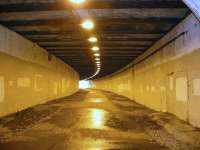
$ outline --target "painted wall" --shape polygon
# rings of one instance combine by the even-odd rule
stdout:
[[[192,15],[190,15],[165,36],[156,43],[141,56],[134,61],[133,64],[137,64],[130,67],[121,73],[117,73],[107,77],[93,81],[96,88],[111,91],[128,97],[138,102],[155,110],[167,112],[174,114],[180,118],[187,121],[196,126],[200,127],[200,25],[197,19]],[[177,39],[143,61],[141,60],[156,50],[164,45],[176,36]],[[180,34],[184,32],[186,34]]]
[[[0,26],[0,116],[4,116],[21,110],[31,106],[49,101],[58,98],[70,95],[74,93],[78,90],[79,75],[75,70],[54,56],[49,57],[47,51],[17,34],[2,26]]]

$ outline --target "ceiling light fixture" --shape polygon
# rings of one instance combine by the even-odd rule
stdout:
[[[82,25],[81,23],[82,28],[87,29],[85,30],[90,30],[94,28],[94,23],[92,21],[88,19],[88,20],[83,21]]]
[[[99,57],[101,55],[99,53],[95,53],[94,56]]]
[[[100,58],[95,58],[96,61],[100,61]]]
[[[91,48],[92,51],[96,51],[95,52],[100,50],[100,48],[96,46],[95,46]]]
[[[90,42],[94,43],[98,41],[99,40],[95,37],[91,37],[87,40]]]
[[[75,4],[80,4],[85,2],[87,0],[68,0],[71,2]]]

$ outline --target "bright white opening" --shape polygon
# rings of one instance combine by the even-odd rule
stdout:
[[[79,82],[79,88],[82,89],[91,88],[91,82],[87,80],[82,80],[80,81]]]

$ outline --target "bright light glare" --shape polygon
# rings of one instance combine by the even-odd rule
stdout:
[[[101,59],[99,58],[95,58],[96,61],[99,61]]]
[[[89,100],[89,102],[99,103],[103,102],[103,99],[101,98],[92,98],[87,100]]]
[[[98,41],[99,40],[95,37],[91,37],[87,40],[90,42],[93,42],[94,43]]]
[[[104,110],[98,109],[92,109],[91,114],[91,120],[92,118],[91,122],[92,128],[99,129],[103,128],[106,120],[106,112]]]
[[[99,53],[95,53],[94,56],[99,57],[101,55]]]
[[[75,4],[80,4],[86,1],[84,0],[71,0],[69,1]]]
[[[82,89],[90,88],[91,86],[91,85],[90,81],[82,80],[80,81],[79,82],[79,88]]]
[[[90,20],[86,20],[80,25],[85,29],[90,30],[94,28],[94,23]]]
[[[93,51],[99,51],[101,49],[99,47],[95,46],[90,49]]]

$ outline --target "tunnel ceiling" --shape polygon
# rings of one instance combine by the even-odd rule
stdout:
[[[179,0],[89,0],[85,3],[76,7],[67,0],[0,0],[0,23],[13,30],[48,50],[48,52],[57,56],[77,70],[80,74],[82,78],[88,77],[95,72],[95,65],[92,53],[90,49],[91,45],[87,39],[91,34],[97,36],[99,40],[98,45],[100,48],[102,67],[101,71],[98,77],[104,76],[112,73],[120,69],[129,63],[141,54],[155,42],[168,32],[173,27],[183,19],[187,15],[189,11],[183,3]],[[91,18],[95,23],[95,29],[92,31],[85,31],[80,28],[80,22],[86,18]]]

